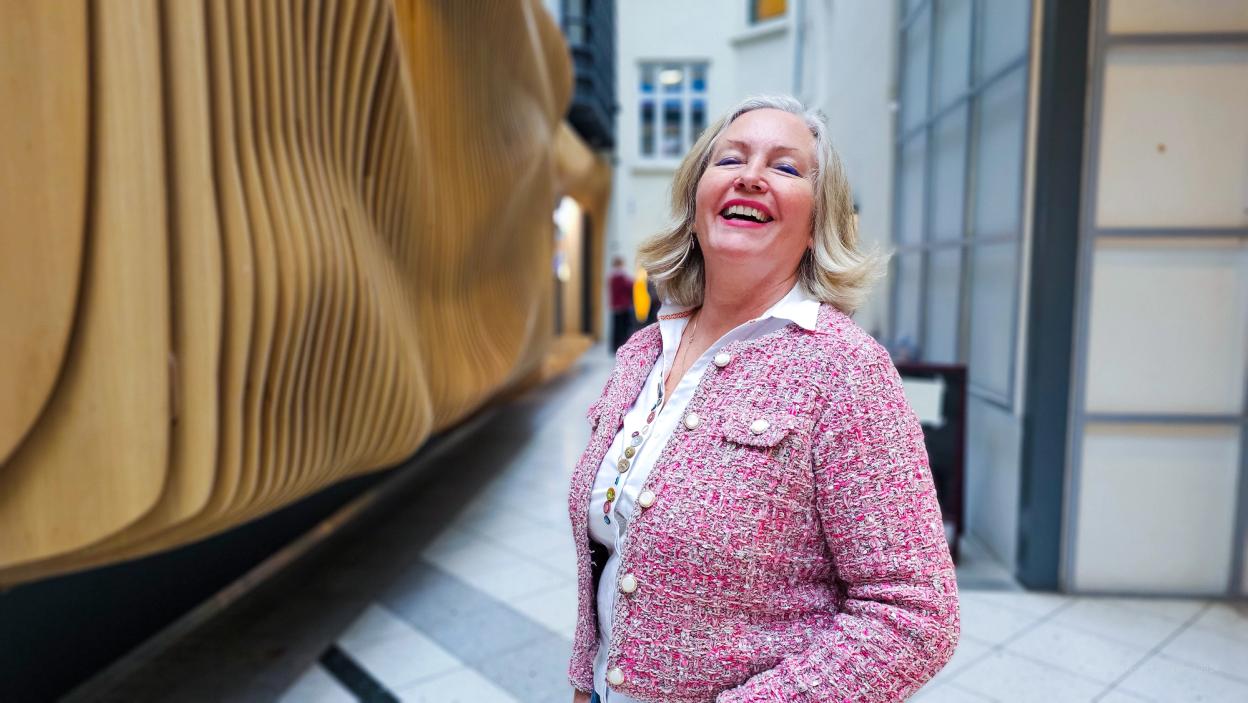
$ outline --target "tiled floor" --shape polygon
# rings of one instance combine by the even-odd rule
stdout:
[[[469,440],[449,448],[437,458],[437,476],[414,488],[398,510],[359,521],[113,686],[89,688],[91,700],[355,701],[371,690],[375,700],[564,703],[572,698],[565,676],[575,605],[573,550],[567,524],[565,495],[568,475],[589,433],[582,414],[600,388],[609,367],[605,352],[594,348],[569,376],[503,406]],[[1022,592],[975,542],[967,542],[961,567],[963,636],[954,659],[915,699],[928,703],[991,701],[1013,702],[1248,701],[1248,606],[1203,601],[1084,598]]]

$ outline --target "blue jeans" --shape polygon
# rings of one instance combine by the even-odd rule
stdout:
[[[601,703],[601,699],[595,691],[591,693],[590,703]]]

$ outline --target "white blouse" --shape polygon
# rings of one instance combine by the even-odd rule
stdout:
[[[761,315],[734,328],[714,343],[693,363],[664,403],[662,397],[662,382],[672,367],[689,316],[687,308],[664,305],[659,324],[663,353],[649,375],[635,403],[625,415],[622,428],[615,437],[597,472],[589,506],[589,532],[592,539],[606,547],[608,556],[596,594],[597,615],[600,635],[599,648],[594,664],[594,684],[604,703],[638,703],[635,699],[609,690],[606,665],[616,596],[628,584],[619,584],[618,567],[629,520],[639,505],[645,509],[655,497],[638,494],[710,363],[725,364],[731,360],[718,351],[731,342],[753,338],[781,329],[791,322],[813,332],[816,328],[820,303],[806,295],[797,284],[783,298]]]

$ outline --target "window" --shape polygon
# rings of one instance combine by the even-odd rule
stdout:
[[[1029,13],[1028,0],[940,0],[936,2],[902,2],[899,32],[899,116],[895,145],[896,164],[894,234],[898,249],[893,271],[892,345],[897,353],[932,362],[964,362],[968,364],[969,393],[1005,408],[1012,407],[1014,351],[1021,241]]]
[[[787,5],[786,0],[751,0],[749,4],[750,10],[750,23],[753,24],[781,17],[786,13]]]
[[[707,64],[703,62],[647,62],[641,64],[639,86],[639,153],[642,158],[679,159],[684,155],[707,126],[706,84]]]

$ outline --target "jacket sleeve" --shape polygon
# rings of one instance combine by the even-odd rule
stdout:
[[[959,637],[959,615],[955,574],[944,532],[921,429],[904,396],[900,378],[885,351],[872,341],[852,354],[839,371],[817,426],[812,455],[818,513],[833,562],[834,586],[844,600],[829,629],[819,634],[806,649],[717,697],[718,703],[781,701],[879,703],[905,700],[941,669],[953,653]]]

